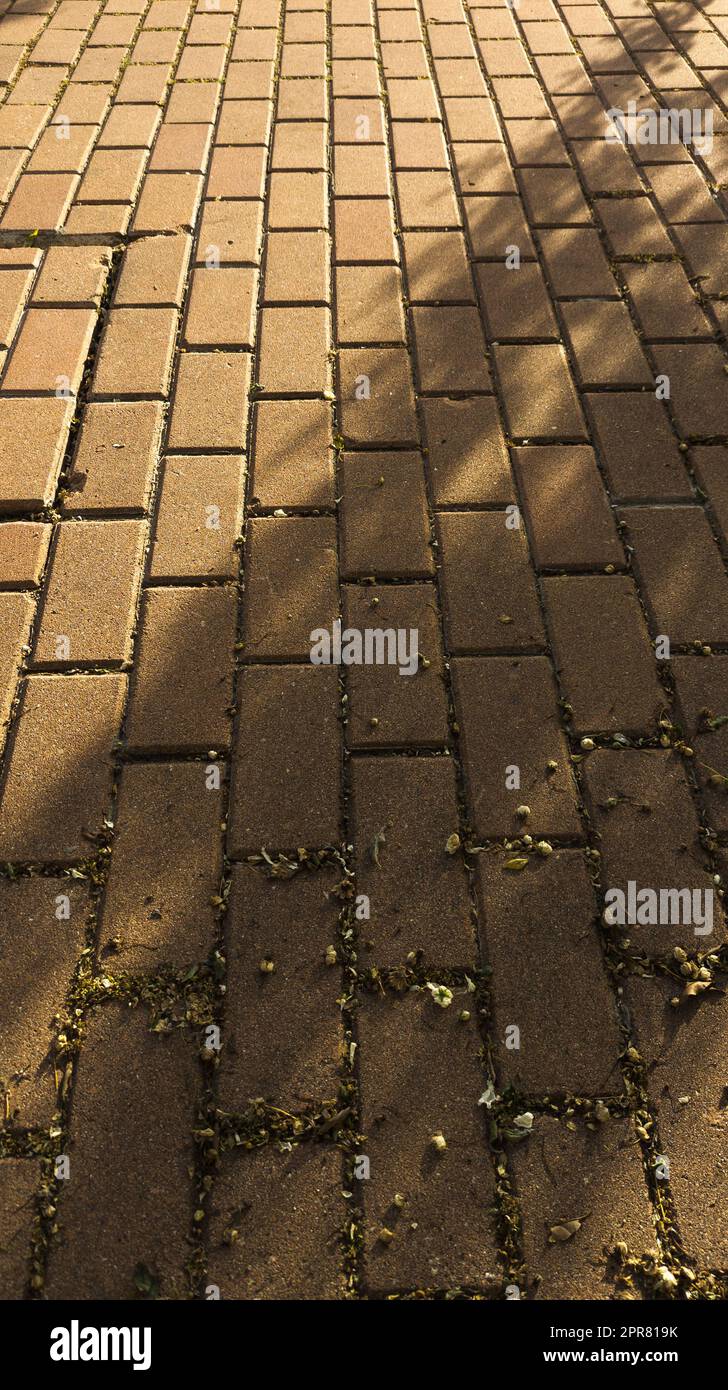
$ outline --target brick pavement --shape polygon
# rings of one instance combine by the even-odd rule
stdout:
[[[725,923],[720,875],[728,870],[728,0],[471,0],[0,0],[0,1078],[0,1295],[37,1298],[714,1298],[728,1295]],[[311,632],[344,624],[418,632],[417,670],[311,664]],[[679,107],[713,116],[713,145],[608,142],[607,109]],[[608,917],[609,891],[630,885],[714,894],[711,923],[621,925]]]

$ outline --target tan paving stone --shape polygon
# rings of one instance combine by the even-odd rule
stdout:
[[[228,974],[227,1003],[219,1080],[220,1103],[230,1112],[242,1112],[257,1096],[295,1111],[336,1098],[340,1079],[343,1040],[337,998],[341,989],[337,971],[326,966],[326,950],[337,937],[338,904],[332,892],[336,882],[330,874],[299,875],[290,883],[277,883],[249,865],[236,865],[226,921]],[[259,963],[264,959],[274,961],[275,971],[263,975]]]
[[[606,1252],[622,1240],[637,1257],[658,1251],[639,1152],[629,1121],[612,1121],[594,1131],[578,1128],[574,1133],[559,1120],[543,1117],[533,1138],[514,1148],[512,1159],[518,1191],[523,1205],[524,1242],[529,1296],[544,1299],[613,1299],[618,1295]],[[550,1227],[563,1223],[565,1216],[588,1210],[589,1218],[569,1243],[549,1241]]]
[[[33,676],[26,684],[0,807],[0,851],[4,860],[66,862],[88,858],[93,836],[99,834],[110,808],[112,779],[111,750],[120,725],[126,680],[120,675],[91,676]]]
[[[226,747],[230,739],[230,706],[232,698],[232,666],[237,605],[234,587],[167,588],[147,590],[141,607],[139,640],[125,736],[133,749],[153,753],[202,752]]]
[[[0,1208],[2,1224],[0,1228],[0,1295],[5,1300],[20,1300],[24,1295],[29,1276],[31,1241],[35,1233],[36,1217],[35,1197],[41,1183],[41,1169],[38,1160],[18,1158],[4,1158],[0,1163]]]
[[[506,511],[492,512],[451,512],[438,514],[437,527],[442,564],[445,624],[451,649],[457,651],[538,650],[544,646],[544,633],[523,528],[507,524],[511,515]]]
[[[327,403],[315,400],[294,401],[262,401],[256,406],[252,466],[251,500],[267,507],[302,507],[333,506],[335,494],[331,412]]]
[[[71,1177],[64,1188],[59,1236],[49,1267],[46,1289],[50,1299],[130,1299],[136,1296],[135,1272],[141,1267],[158,1280],[162,1298],[183,1298],[186,1287],[184,1268],[188,1252],[188,1232],[192,1212],[189,1170],[195,1152],[191,1136],[200,1082],[192,1044],[178,1029],[164,1037],[150,1031],[150,1017],[143,1007],[131,1011],[116,1002],[100,1011],[92,1021],[80,1065],[70,1140]],[[122,1124],[126,1140],[122,1148],[117,1139]]]
[[[87,406],[67,485],[64,491],[63,510],[76,516],[104,512],[145,511],[148,506],[155,473],[162,426],[162,410],[159,403],[148,401],[94,402]]]
[[[724,1000],[716,995],[689,1006],[688,1020],[678,1018],[668,1002],[674,993],[673,981],[636,979],[628,981],[625,989],[638,1047],[648,1067],[648,1090],[658,1116],[661,1145],[670,1163],[670,1187],[676,1203],[680,1231],[687,1252],[704,1267],[721,1268],[725,1263],[728,1246],[725,1196],[728,1177],[725,1142],[726,1116],[723,1102],[722,1059],[724,1055],[727,1017]],[[688,1103],[680,1103],[687,1094]]]
[[[384,967],[402,965],[411,951],[417,951],[429,966],[456,961],[467,966],[475,959],[476,948],[471,920],[466,878],[459,859],[442,853],[442,847],[457,824],[455,773],[450,760],[415,758],[355,760],[352,769],[352,820],[357,853],[357,885],[369,898],[371,916],[360,929],[361,962]],[[385,831],[378,855],[379,863],[374,864],[370,850],[375,837]]]
[[[155,579],[215,579],[234,578],[238,571],[239,557],[236,545],[241,530],[245,476],[245,465],[241,456],[232,455],[183,457],[176,455],[166,459],[163,466],[149,574]]]
[[[185,763],[132,764],[125,768],[120,785],[116,815],[115,846],[103,909],[99,938],[102,961],[139,973],[153,972],[162,961],[181,967],[206,958],[214,936],[213,910],[209,899],[217,892],[221,870],[220,820],[222,812],[220,792],[209,786],[205,761]]]
[[[491,1213],[493,1179],[477,1102],[483,1086],[478,1037],[473,1022],[460,1023],[455,1009],[440,1009],[426,991],[401,997],[366,998],[358,1019],[362,1064],[362,1123],[372,1175],[364,1190],[367,1289],[380,1291],[402,1287],[445,1287],[461,1284],[487,1286],[497,1267]],[[448,1151],[440,1155],[433,1149],[432,1135],[439,1132],[445,1136]],[[399,1212],[391,1203],[395,1192],[405,1195],[405,1205]],[[394,1240],[381,1242],[381,1229],[394,1229]],[[427,1087],[417,1084],[416,1077],[428,1076]],[[441,1240],[443,1224],[448,1230],[447,1242]]]
[[[476,834],[499,838],[522,827],[515,811],[523,804],[531,808],[529,823],[538,835],[578,835],[580,828],[575,789],[566,741],[560,727],[557,691],[549,664],[544,657],[490,657],[486,659],[458,659],[453,664],[456,713],[462,734],[464,764]],[[514,786],[516,769],[521,786]]]
[[[199,353],[183,353],[180,359],[168,440],[169,447],[176,450],[195,448],[219,449],[226,448],[239,450],[244,447],[247,412],[246,399],[250,375],[250,356],[246,353]]]
[[[390,586],[344,586],[342,596],[344,633],[352,630],[366,636],[367,630],[385,633],[381,638],[373,637],[375,661],[350,667],[347,682],[347,741],[352,748],[442,748],[447,740],[447,704],[444,686],[444,662],[434,590],[428,583]],[[399,634],[407,634],[405,643]]]
[[[208,1273],[217,1284],[223,1297],[253,1299],[335,1300],[343,1297],[343,1280],[340,1270],[340,1237],[347,1210],[341,1199],[341,1158],[337,1150],[319,1145],[301,1145],[285,1155],[270,1151],[228,1154],[213,1190]],[[232,1244],[227,1234],[233,1221],[241,1237]]]
[[[71,400],[48,396],[31,398],[3,398],[0,413],[0,512],[34,512],[52,500],[65,450],[74,406]]]
[[[52,555],[42,614],[33,655],[34,663],[58,668],[103,662],[123,663],[129,659],[137,593],[139,588],[146,532],[146,524],[136,521],[66,521],[59,526]]]
[[[133,395],[166,396],[172,363],[177,323],[177,311],[171,307],[138,309],[113,307],[108,315],[95,367],[91,391],[92,396]]]
[[[343,455],[340,472],[341,501],[340,522],[340,563],[342,576],[348,578],[377,575],[395,578],[420,578],[432,575],[434,562],[430,545],[425,479],[420,458],[415,454],[396,452],[386,454],[362,452]]]
[[[240,679],[238,729],[235,755],[229,849],[232,859],[260,853],[261,846],[288,851],[298,846],[319,847],[339,841],[340,747],[338,674],[336,669],[284,665],[245,667]],[[317,788],[314,800],[311,796],[312,787]]]
[[[98,309],[110,268],[109,252],[96,247],[73,247],[53,246],[46,252],[41,271],[33,290],[33,304],[57,304],[90,305]]]
[[[63,1075],[63,1066],[53,1067],[57,1029],[53,1020],[62,1012],[75,967],[86,944],[86,924],[89,919],[90,901],[88,886],[65,878],[38,877],[0,880],[0,950],[3,961],[1,990],[3,1026],[0,1035],[0,1064],[7,1089],[7,1115],[10,1126],[49,1126],[59,1104],[56,1085]]]
[[[248,524],[246,536],[246,590],[243,621],[244,650],[247,657],[309,660],[311,651],[311,634],[316,629],[330,627],[338,609],[336,578],[336,529],[332,517],[287,517],[280,518],[253,518]]]
[[[47,523],[31,522],[0,522],[0,588],[37,588],[40,582],[50,541],[51,528]]]
[[[629,882],[655,890],[688,888],[706,890],[711,882],[708,863],[700,851],[697,816],[679,755],[662,749],[597,750],[588,757],[582,770],[589,810],[599,837],[605,888],[621,890],[627,896]],[[725,940],[725,928],[719,910],[713,916],[712,931],[697,936],[693,923],[669,921],[614,926],[619,938],[629,940],[636,951],[653,955],[670,955],[675,947],[707,950]]]
[[[597,905],[585,858],[579,850],[558,850],[547,858],[531,855],[523,872],[506,871],[508,852],[479,857],[477,872],[484,950],[493,973],[495,1064],[501,1086],[511,1085],[527,1096],[561,1092],[583,1095],[617,1095],[623,1088],[619,1067],[620,1039],[616,1006],[602,962]],[[536,956],[540,958],[538,993],[532,989],[531,974]],[[544,920],[549,924],[548,952],[541,947]]]
[[[628,733],[652,731],[664,702],[664,690],[658,682],[653,653],[633,581],[625,576],[557,576],[544,579],[543,591],[555,652],[555,663],[565,695],[573,710],[572,723],[575,733],[582,735],[604,731]],[[589,640],[593,633],[599,633],[598,641]]]
[[[96,321],[96,312],[89,308],[73,308],[51,309],[31,307],[26,315],[20,332],[17,337],[3,381],[4,391],[45,392],[61,395],[74,395],[78,390]]]

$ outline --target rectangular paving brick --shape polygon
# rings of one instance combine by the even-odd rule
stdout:
[[[16,735],[10,754],[0,809],[0,854],[5,861],[69,862],[87,858],[93,851],[93,837],[101,832],[110,807],[112,782],[111,751],[120,726],[125,686],[124,677],[112,674],[105,676],[32,676],[26,683]]]
[[[24,663],[31,623],[34,615],[34,605],[29,594],[0,594],[0,616],[2,623],[0,630],[0,746],[4,743],[7,726],[17,685],[20,668]]]
[[[674,644],[686,644],[694,641],[722,643],[728,639],[728,584],[720,554],[703,511],[698,507],[634,507],[624,514],[637,568],[643,587],[646,603],[657,632],[667,635]],[[690,566],[675,563],[675,556],[690,555]]]
[[[67,522],[58,527],[42,614],[33,656],[34,663],[60,667],[102,662],[124,663],[131,654],[131,639],[146,536],[146,524],[135,521]]]
[[[405,339],[405,331],[401,280],[397,268],[389,266],[347,266],[338,266],[336,274],[336,329],[338,343],[402,343]]]
[[[258,374],[261,387],[267,392],[278,394],[322,393],[330,389],[330,371],[329,356],[330,334],[329,314],[325,308],[311,307],[266,308],[261,313],[259,327],[259,357]]]
[[[646,1063],[648,1092],[657,1116],[661,1147],[669,1162],[670,1189],[676,1206],[679,1230],[687,1253],[704,1268],[723,1268],[728,1252],[728,1225],[726,1221],[726,1118],[721,1054],[725,1045],[727,1016],[724,999],[715,993],[690,1004],[687,1020],[670,1007],[669,1001],[679,987],[674,980],[628,979],[624,988],[638,1049]]]
[[[691,461],[699,487],[706,495],[713,516],[717,521],[719,530],[724,539],[728,539],[728,470],[726,466],[728,452],[724,446],[718,445],[696,446],[691,450]]]
[[[59,304],[89,305],[98,309],[109,271],[110,259],[108,251],[95,247],[74,247],[54,246],[47,251],[40,275],[34,288],[33,299],[34,304]]]
[[[3,231],[57,231],[61,228],[79,183],[79,176],[74,172],[26,174],[21,176],[0,222]]]
[[[230,741],[233,662],[238,594],[233,586],[207,588],[164,588],[147,590],[142,604],[140,630],[125,736],[132,749],[155,753],[203,752],[227,747]]]
[[[130,764],[123,769],[115,815],[114,845],[101,919],[99,946],[102,960],[107,967],[147,973],[166,961],[178,968],[207,958],[215,934],[211,896],[217,893],[222,866],[222,793],[210,785],[205,761],[182,763]]]
[[[535,562],[540,567],[593,567],[623,563],[624,559],[609,501],[597,468],[593,451],[588,447],[578,446],[522,447],[514,450],[516,474],[520,484]]]
[[[76,963],[86,945],[86,927],[90,905],[88,886],[65,878],[38,877],[0,880],[0,947],[3,959],[0,993],[3,1021],[0,1036],[0,1066],[3,1075],[8,1119],[12,1126],[49,1126],[58,1107],[57,1084],[63,1076],[64,1064],[54,1067],[55,1028],[53,1019],[62,1012]]]
[[[282,507],[304,507],[333,506],[335,496],[331,412],[328,403],[316,400],[262,401],[256,405],[252,464],[251,500],[263,506]]]
[[[618,1060],[621,1047],[615,1000],[602,963],[597,906],[586,861],[580,850],[558,850],[548,858],[531,855],[524,871],[507,871],[508,852],[478,856],[477,874],[484,952],[492,972],[491,982],[496,1073],[501,1086],[513,1086],[520,1094],[539,1096],[554,1092],[581,1095],[608,1095],[623,1090]],[[539,960],[539,990],[533,990],[533,962]],[[548,922],[548,949],[543,951],[543,931]]]
[[[368,896],[370,917],[358,927],[358,955],[360,966],[401,967],[414,950],[428,966],[459,964],[472,967],[476,954],[466,875],[460,857],[446,854],[444,846],[459,824],[453,761],[445,758],[365,758],[352,761],[352,831],[356,855],[357,890]]]
[[[622,273],[642,326],[648,340],[663,338],[703,338],[711,336],[711,330],[684,272],[676,263],[654,263],[635,265],[625,265]]]
[[[0,1161],[0,1294],[4,1300],[19,1300],[23,1298],[29,1276],[31,1241],[35,1231],[36,1218],[35,1197],[41,1182],[40,1161],[20,1158],[5,1158]]]
[[[488,1286],[497,1267],[492,1219],[493,1179],[478,1102],[483,1083],[477,1031],[474,1022],[460,1023],[455,1009],[438,1009],[427,990],[402,996],[366,997],[357,1015],[361,1052],[362,1131],[366,1136],[361,1149],[370,1158],[371,1178],[364,1186],[365,1222],[365,1281],[370,1293],[405,1287],[444,1288],[460,1285]],[[431,1139],[440,1132],[448,1145],[443,1153],[436,1152]],[[396,1192],[406,1199],[401,1210],[392,1205]],[[393,1239],[379,1239],[384,1229],[393,1231]],[[427,1076],[427,1086],[416,1085],[414,1078]]]
[[[347,443],[352,446],[361,445],[418,444],[418,433],[410,359],[403,348],[353,348],[341,350],[338,355],[342,432]]]
[[[350,666],[347,676],[347,740],[352,747],[442,747],[447,739],[447,703],[444,685],[444,666],[435,591],[430,584],[386,586],[344,586],[342,643],[346,646],[345,632],[353,630],[365,636],[368,629],[384,634],[371,640],[376,660]]]
[[[326,949],[337,941],[339,903],[333,893],[335,878],[326,872],[301,873],[288,883],[268,879],[260,870],[239,864],[233,868],[233,882],[226,919],[227,996],[218,1087],[219,1102],[226,1111],[241,1112],[257,1097],[295,1111],[337,1099],[343,1038],[337,998],[340,992],[339,971],[326,965]],[[259,963],[265,959],[274,962],[274,972],[262,974]]]
[[[385,263],[398,261],[398,252],[394,236],[393,205],[390,199],[346,199],[338,197],[334,199],[333,209],[335,258],[338,262]]]
[[[651,386],[653,374],[641,346],[625,304],[618,300],[584,301],[565,302],[561,307],[567,335],[580,384],[585,388],[607,386]]]
[[[248,524],[246,540],[246,587],[243,615],[244,652],[246,657],[309,660],[312,648],[311,632],[322,627],[330,628],[338,608],[336,545],[336,529],[333,519],[325,517],[253,518]]]
[[[544,1115],[536,1121],[533,1136],[522,1144],[514,1145],[511,1157],[517,1191],[522,1203],[526,1282],[529,1298],[614,1300],[618,1296],[614,1272],[608,1254],[622,1241],[636,1258],[657,1253],[657,1243],[638,1146],[629,1120],[610,1120],[593,1131],[580,1127],[572,1131],[561,1121]],[[549,1235],[551,1228],[577,1218],[583,1223],[573,1238],[566,1242],[553,1240]]]
[[[92,391],[93,396],[116,395],[165,395],[168,389],[177,325],[177,310],[171,307],[159,308],[112,308],[108,317],[94,372]]]
[[[708,435],[725,435],[728,431],[728,401],[725,386],[725,365],[721,351],[716,344],[693,343],[688,345],[657,345],[654,350],[658,374],[669,379],[669,395],[678,428],[684,437],[704,437]]]
[[[599,233],[588,227],[561,227],[557,228],[544,228],[539,233],[539,240],[554,295],[616,295],[617,286],[599,239]]]
[[[178,236],[151,237],[132,242],[126,250],[118,283],[115,290],[114,303],[116,308],[157,304],[181,306],[184,290],[185,273],[191,245],[191,238],[183,234]]]
[[[259,1152],[227,1154],[214,1186],[211,1201],[210,1240],[207,1275],[217,1283],[222,1297],[256,1299],[334,1300],[343,1297],[344,1284],[341,1269],[341,1232],[348,1212],[341,1198],[341,1153],[331,1145],[304,1143],[285,1153],[275,1152],[271,1145]],[[240,1238],[231,1242],[228,1231],[237,1230]]]
[[[272,851],[325,846],[339,841],[340,746],[338,673],[335,668],[264,666],[244,668],[239,679],[239,710],[228,852],[233,859],[259,853],[263,845]]]
[[[132,230],[139,232],[169,231],[176,232],[193,229],[202,190],[202,176],[183,173],[163,173],[153,172],[146,175],[136,209]]]
[[[262,201],[209,201],[203,202],[196,261],[204,263],[211,259],[221,264],[238,263],[259,264],[263,206]]]
[[[55,123],[45,130],[39,141],[27,166],[29,173],[59,174],[65,172],[82,173],[86,166],[98,134],[98,128],[94,125],[65,125],[61,123]],[[26,192],[32,193],[34,185],[29,183]]]
[[[725,775],[728,751],[728,724],[721,721],[727,711],[726,680],[728,676],[728,655],[713,655],[709,661],[700,656],[675,656],[670,664],[677,691],[678,719],[683,734],[697,753],[692,765],[701,788],[701,795],[708,809],[710,825],[722,833],[728,828],[728,801],[724,784],[711,782],[711,775]]]
[[[3,390],[73,395],[78,391],[97,316],[93,309],[81,308],[48,309],[31,307],[26,315],[11,355],[3,380]]]
[[[530,806],[529,825],[534,835],[572,836],[581,833],[567,743],[560,726],[557,690],[549,662],[543,657],[493,657],[486,659],[457,659],[453,664],[456,715],[460,729],[470,810],[476,835],[497,838],[523,830],[515,810],[522,805]]]
[[[325,175],[319,172],[300,171],[296,172],[276,172],[271,175],[268,196],[268,208],[269,226],[273,229],[316,228],[326,228],[328,224],[328,214]]]
[[[489,340],[532,338],[559,338],[559,331],[539,266],[524,263],[515,271],[497,263],[477,265],[477,274],[484,305]]]
[[[0,522],[0,587],[7,589],[37,588],[41,582],[51,536],[51,526],[45,523],[28,521]]]
[[[461,220],[451,175],[445,170],[404,172],[399,170],[396,175],[396,187],[402,226],[406,229],[445,227],[456,228],[460,226]]]
[[[11,344],[24,310],[34,277],[34,271],[22,270],[14,271],[4,270],[0,278],[0,347],[7,347]]]
[[[424,474],[420,457],[414,454],[394,452],[387,454],[360,453],[343,455],[340,466],[340,531],[341,573],[346,578],[375,575],[397,578],[419,578],[433,574],[434,563],[430,542]]]
[[[688,476],[672,430],[664,404],[649,393],[604,393],[587,395],[588,413],[593,423],[595,435],[610,489],[617,501],[685,499],[692,497]]]
[[[455,391],[470,392],[490,390],[490,377],[485,356],[485,345],[479,316],[476,309],[467,307],[442,307],[418,306],[411,310],[420,387],[424,391],[450,392]]]
[[[515,496],[508,455],[495,399],[487,397],[477,397],[471,400],[427,399],[422,402],[427,447],[426,460],[435,506],[468,506],[474,504],[498,505],[513,502]]]
[[[653,652],[633,580],[625,575],[551,577],[543,581],[544,602],[555,651],[556,668],[566,698],[573,709],[572,725],[578,735],[606,732],[647,733],[652,731],[665,704],[665,689],[659,684]]]
[[[216,198],[259,198],[263,195],[265,171],[266,151],[263,146],[250,146],[248,147],[218,147],[213,151],[207,188],[208,197]]]
[[[507,424],[511,434],[519,438],[540,437],[585,438],[585,427],[579,403],[569,371],[563,347],[555,345],[520,345],[494,347],[495,363],[501,387]]]
[[[522,525],[514,528],[508,511],[440,513],[437,518],[437,530],[441,552],[444,615],[448,644],[453,651],[492,651],[520,648],[527,650],[540,649],[544,643],[543,626]]]
[[[74,515],[88,515],[110,511],[145,511],[148,506],[155,474],[163,420],[161,403],[149,401],[91,402],[86,408],[70,474],[64,492],[63,510]]]
[[[247,417],[246,401],[250,376],[251,359],[248,353],[200,353],[183,353],[180,359],[168,438],[168,448],[183,451],[191,448],[222,449],[244,449]]]
[[[330,299],[329,274],[329,259],[330,253],[328,235],[323,231],[291,232],[280,231],[267,233],[264,293],[265,303],[317,302],[328,303]]]
[[[591,819],[601,839],[600,848],[605,889],[618,889],[627,894],[629,881],[636,884],[636,893],[641,889],[707,889],[711,882],[707,860],[703,859],[699,845],[697,817],[679,755],[664,750],[600,750],[586,758],[582,771]],[[620,928],[620,937],[628,937],[634,951],[668,956],[675,946],[705,950],[715,946],[726,937],[719,911],[715,910],[712,933],[696,936],[693,925],[684,922],[640,923]]]
[[[191,278],[187,315],[183,335],[185,344],[194,348],[252,348],[255,323],[255,305],[257,286],[257,272],[251,268],[219,268],[195,269]]]
[[[180,1029],[163,1036],[150,1030],[150,1017],[142,1006],[131,1012],[125,1005],[114,1003],[100,1011],[91,1023],[79,1065],[70,1138],[71,1176],[64,1188],[59,1217],[60,1234],[49,1265],[46,1290],[50,1299],[133,1299],[137,1293],[135,1274],[141,1268],[152,1273],[164,1298],[183,1298],[186,1290],[185,1266],[188,1255],[192,1197],[189,1169],[195,1153],[191,1136],[200,1082],[194,1048]],[[117,1138],[120,1126],[125,1128],[123,1152]]]
[[[171,456],[163,464],[149,575],[156,579],[223,579],[236,577],[240,565],[237,544],[241,530],[245,476],[244,462],[240,456]]]
[[[410,302],[474,301],[474,294],[464,238],[459,232],[451,231],[434,232],[413,231],[403,234],[408,286],[408,295]]]

